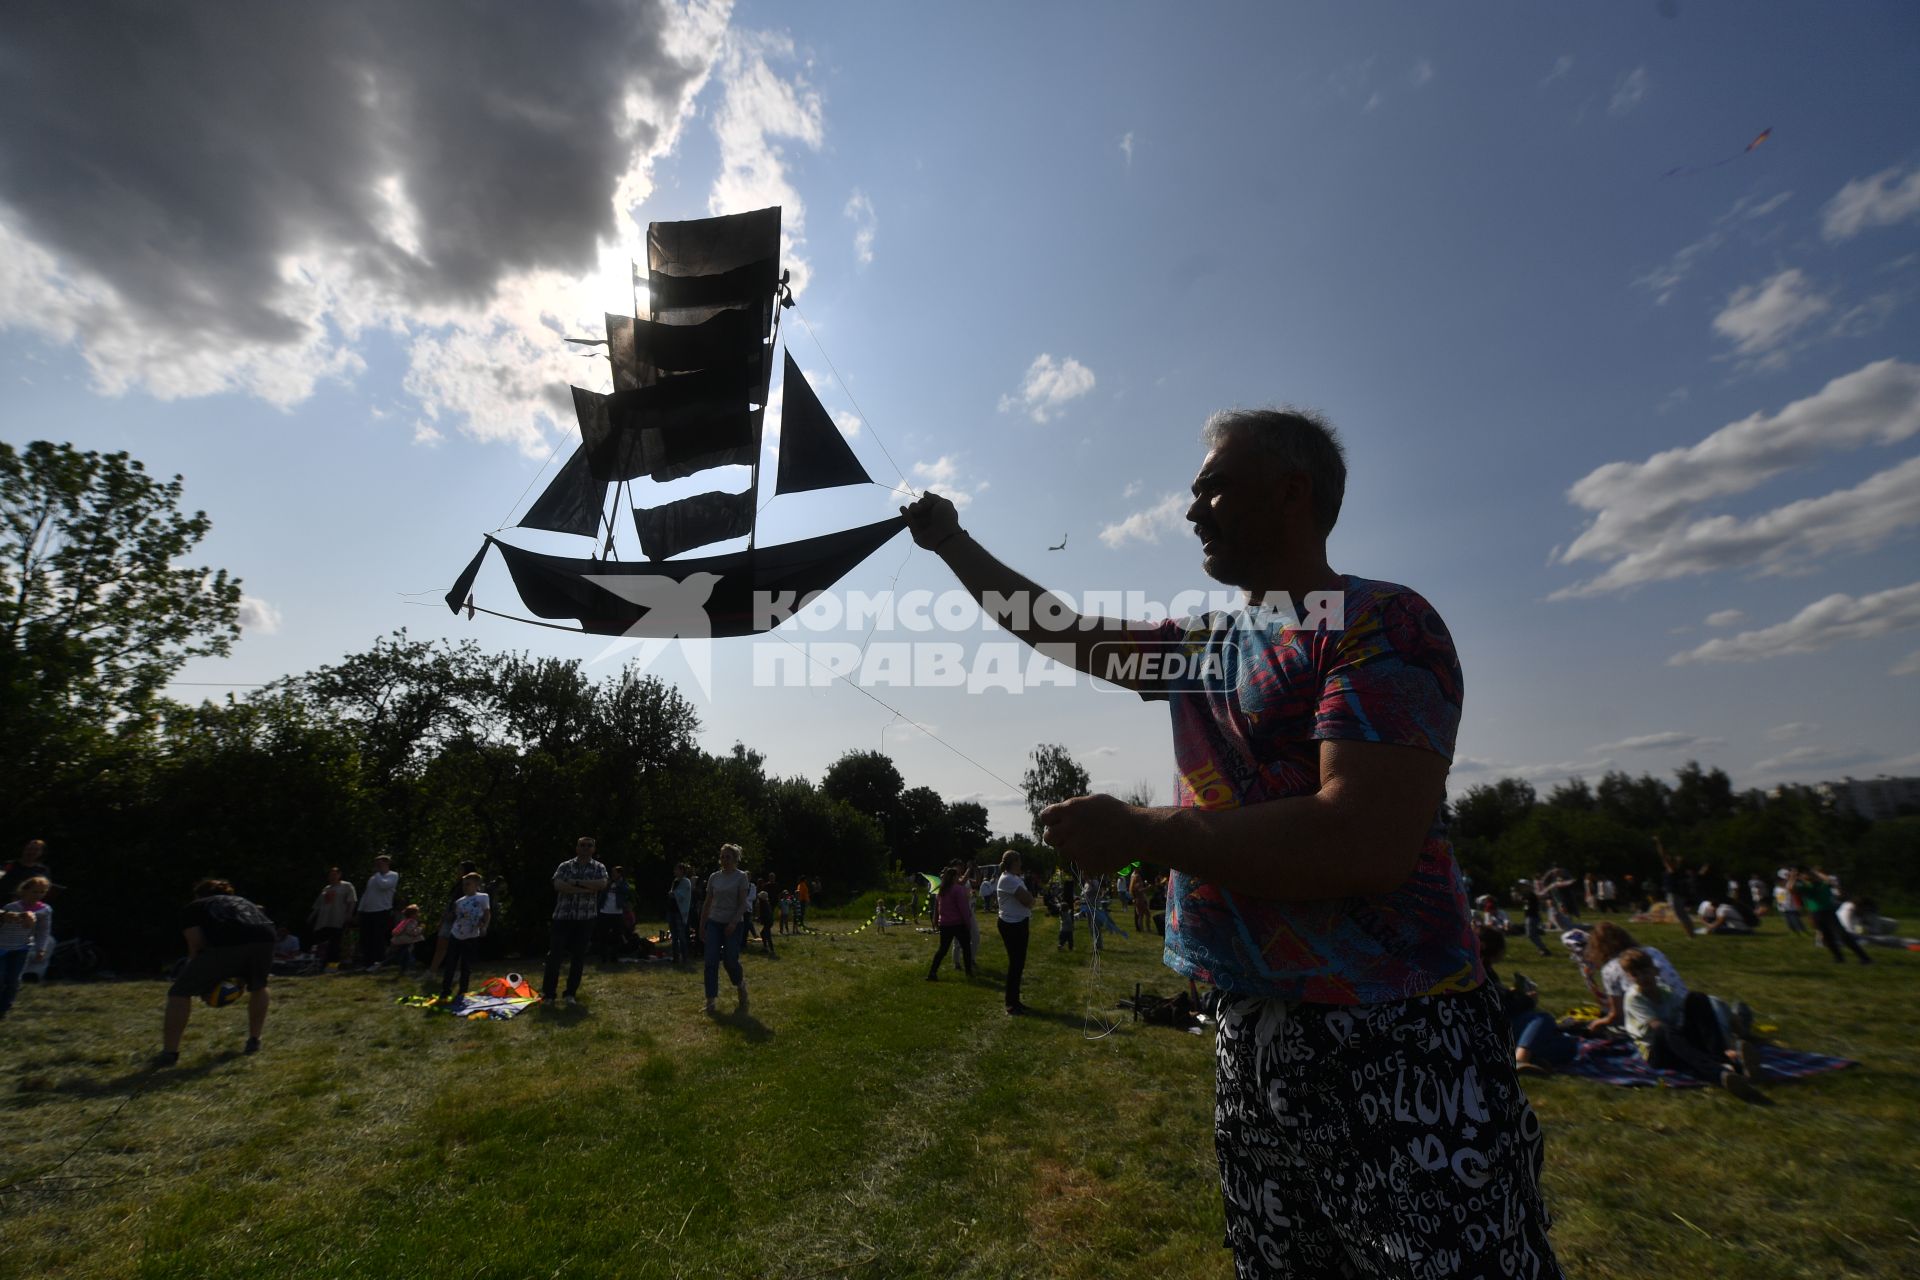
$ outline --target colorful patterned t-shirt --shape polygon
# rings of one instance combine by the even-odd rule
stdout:
[[[1319,742],[1351,740],[1419,747],[1451,759],[1461,710],[1462,678],[1451,637],[1432,605],[1405,587],[1347,576],[1341,629],[1321,623],[1305,630],[1253,609],[1162,623],[1150,636],[1182,644],[1198,674],[1164,687],[1171,704],[1181,804],[1218,810],[1311,794],[1319,790]],[[1177,872],[1171,877],[1164,960],[1173,970],[1237,994],[1331,1004],[1368,1004],[1473,990],[1484,981],[1464,887],[1438,810],[1410,878],[1389,893],[1307,903],[1264,900],[1217,888]]]

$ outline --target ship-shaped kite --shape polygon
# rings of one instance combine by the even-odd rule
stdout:
[[[756,545],[762,433],[781,307],[792,303],[779,262],[780,212],[778,207],[729,216],[648,226],[647,318],[607,314],[605,346],[614,379],[611,395],[571,388],[582,441],[555,478],[519,520],[517,526],[577,535],[593,541],[584,558],[539,553],[489,535],[445,598],[452,611],[499,613],[474,603],[474,582],[489,549],[499,550],[525,608],[538,619],[571,619],[584,633],[646,637],[737,636],[769,630],[785,613],[767,602],[800,602],[829,587],[904,527],[901,517],[773,546]],[[785,356],[775,495],[873,483],[789,355]],[[614,529],[634,480],[667,481],[735,464],[751,467],[750,485],[742,492],[711,491],[650,507],[631,507],[645,561],[615,559]],[[679,553],[746,536],[744,550],[675,560]],[[688,602],[705,614],[698,628],[689,627]]]

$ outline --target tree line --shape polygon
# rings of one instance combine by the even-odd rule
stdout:
[[[1872,895],[1910,897],[1920,893],[1920,814],[1870,822],[1836,812],[1816,790],[1802,786],[1736,792],[1724,771],[1689,762],[1676,771],[1672,784],[1652,775],[1609,771],[1595,785],[1578,776],[1553,787],[1543,799],[1525,780],[1510,777],[1468,788],[1450,807],[1456,853],[1480,890],[1498,891],[1549,866],[1635,877],[1657,897],[1662,866],[1652,843],[1657,838],[1688,867],[1710,866],[1729,875],[1759,875],[1770,884],[1778,867],[1817,864],[1842,877],[1850,889]]]

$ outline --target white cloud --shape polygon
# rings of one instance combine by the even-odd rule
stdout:
[[[1026,374],[1018,394],[1003,395],[998,406],[1001,412],[1022,411],[1035,423],[1044,424],[1054,417],[1070,402],[1089,393],[1096,384],[1095,374],[1071,356],[1057,361],[1050,354],[1042,353],[1033,361]]]
[[[263,599],[243,593],[240,600],[237,621],[244,632],[263,635],[272,635],[279,631],[282,619],[279,609]]]
[[[974,496],[988,488],[988,482],[975,482],[963,474],[959,460],[955,455],[943,455],[931,462],[915,462],[909,468],[910,475],[925,491],[942,493],[960,510],[966,509],[973,500]]]
[[[1895,676],[1904,676],[1920,674],[1920,650],[1915,650],[1896,663],[1888,673]]]
[[[1659,538],[1619,559],[1598,577],[1567,591],[1567,595],[1590,595],[1652,582],[1730,569],[1753,569],[1769,574],[1788,572],[1829,554],[1870,550],[1920,523],[1920,456],[1874,474],[1852,488],[1792,502],[1745,519],[1722,515],[1701,518],[1673,528]]]
[[[1591,777],[1613,768],[1616,762],[1611,757],[1530,764],[1521,764],[1476,757],[1456,757],[1450,771],[1450,777],[1482,775],[1496,777],[1513,777],[1531,782],[1560,781],[1575,777]]]
[[[1119,149],[1123,155],[1126,167],[1130,170],[1133,162],[1134,144],[1135,134],[1130,131],[1122,135],[1119,144]]]
[[[1367,90],[1376,58],[1371,56],[1364,59],[1342,65],[1328,74],[1328,83],[1340,98],[1352,98]]]
[[[1130,499],[1136,496],[1141,492],[1143,487],[1142,482],[1136,480],[1128,483],[1124,488],[1121,495],[1123,499]]]
[[[1792,198],[1793,192],[1783,191],[1764,197],[1753,195],[1742,196],[1725,212],[1717,216],[1713,226],[1704,237],[1682,247],[1665,263],[1636,278],[1633,283],[1655,293],[1655,305],[1665,305],[1703,259],[1723,246],[1738,233],[1745,239],[1754,234],[1748,225],[1766,218]]]
[[[1903,175],[1898,167],[1890,168],[1870,177],[1849,181],[1824,207],[1822,213],[1822,234],[1829,241],[1845,240],[1866,229],[1897,224],[1920,216],[1920,163]]]
[[[114,11],[122,41],[105,47],[85,25],[21,15],[8,32],[15,57],[0,66],[0,113],[16,124],[0,138],[0,327],[26,328],[80,349],[104,395],[140,389],[163,399],[237,392],[285,407],[309,397],[319,383],[361,373],[360,338],[377,329],[444,348],[412,352],[419,387],[447,385],[433,366],[452,348],[530,323],[523,337],[558,348],[556,328],[573,310],[514,306],[565,281],[575,294],[599,255],[627,235],[627,212],[650,191],[652,163],[672,148],[718,50],[725,12],[704,4],[684,9],[638,0],[624,21],[610,23],[595,5],[515,7],[479,24],[447,5],[339,3],[247,8],[243,13]],[[476,434],[538,439],[537,416],[526,401],[498,409]],[[458,416],[484,391],[470,386],[461,395],[420,404],[429,419]],[[500,365],[480,359],[468,370],[490,383]],[[242,127],[247,146],[224,145]]]
[[[903,719],[896,719],[883,728],[881,737],[883,742],[892,741],[903,746],[921,740],[936,740],[940,728],[939,724],[909,722]]]
[[[843,214],[855,224],[854,249],[856,259],[862,266],[873,262],[873,246],[877,231],[877,218],[871,199],[863,192],[856,189],[849,198]]]
[[[1855,749],[1836,748],[1828,746],[1807,746],[1786,751],[1779,756],[1757,761],[1749,771],[1757,775],[1771,775],[1820,767],[1834,767],[1858,763],[1872,758],[1872,754]]]
[[[1715,612],[1707,616],[1705,620],[1705,625],[1713,627],[1729,627],[1745,619],[1745,613],[1738,609],[1728,609]]]
[[[720,168],[708,197],[709,211],[716,215],[743,212],[775,205],[782,207],[782,264],[792,272],[792,290],[803,292],[809,273],[808,263],[797,251],[804,242],[805,204],[786,174],[786,152],[779,142],[786,139],[816,151],[825,137],[822,101],[798,73],[787,79],[775,72],[772,64],[796,58],[792,39],[773,33],[730,31],[725,37],[716,71],[724,93],[713,120],[713,131],[719,144]]]
[[[1617,117],[1629,114],[1644,100],[1651,88],[1651,79],[1644,65],[1620,76],[1609,102],[1608,113]]]
[[[1409,73],[1409,84],[1414,88],[1421,88],[1431,82],[1435,74],[1435,68],[1429,59],[1423,57],[1417,59]]]
[[[1616,742],[1597,745],[1592,750],[1602,753],[1715,747],[1725,745],[1724,739],[1694,735],[1673,731],[1633,737]]]
[[[1719,429],[1693,445],[1661,452],[1642,462],[1613,462],[1597,468],[1568,488],[1568,499],[1594,516],[1558,559],[1562,563],[1639,559],[1630,571],[1556,591],[1554,598],[1587,595],[1665,576],[1657,571],[1662,554],[1674,551],[1762,554],[1772,547],[1794,547],[1803,552],[1847,530],[1864,533],[1859,514],[1836,510],[1834,495],[1742,521],[1696,519],[1694,509],[1710,501],[1748,491],[1824,453],[1903,441],[1920,432],[1920,366],[1886,359],[1832,380],[1815,395],[1789,404],[1776,414],[1757,413]],[[1881,501],[1881,509],[1867,514],[1870,524],[1898,524],[1907,505],[1889,488],[1885,472],[1861,485],[1856,495]]]
[[[1791,722],[1768,729],[1764,735],[1768,741],[1784,742],[1818,730],[1819,724],[1804,722]]]
[[[1098,536],[1110,548],[1117,548],[1130,541],[1157,543],[1162,536],[1189,532],[1185,514],[1191,504],[1191,500],[1176,493],[1167,495],[1150,508],[1130,514],[1121,521],[1104,527]]]
[[[1735,342],[1737,353],[1756,358],[1771,352],[1803,325],[1831,308],[1830,300],[1816,292],[1800,269],[1790,267],[1758,285],[1746,285],[1734,291],[1712,323],[1716,332]]]
[[[1567,77],[1571,73],[1575,59],[1570,55],[1562,55],[1557,58],[1553,67],[1550,71],[1539,83],[1540,87],[1544,88]]]
[[[1857,598],[1837,592],[1809,605],[1787,621],[1774,626],[1711,641],[1669,658],[1669,666],[1702,661],[1759,661],[1789,655],[1813,653],[1839,644],[1870,639],[1920,626],[1920,582]]]

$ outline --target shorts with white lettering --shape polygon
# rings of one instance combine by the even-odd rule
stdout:
[[[1228,997],[1221,1002],[1217,1057],[1216,1146],[1237,1277],[1495,1277],[1558,1280],[1563,1274],[1548,1242],[1548,1221],[1539,1184],[1543,1150],[1541,1128],[1513,1069],[1513,1035],[1491,985],[1463,995],[1425,996],[1388,1004],[1345,1006]]]

